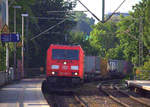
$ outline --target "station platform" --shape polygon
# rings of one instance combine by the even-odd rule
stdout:
[[[142,80],[126,80],[126,84],[127,83],[129,87],[133,87],[140,88],[147,91],[150,91],[150,81]]]
[[[0,89],[0,107],[49,107],[49,106],[42,93],[41,88],[42,83],[43,79],[39,78],[35,78],[33,79],[24,79],[20,81],[6,86]]]

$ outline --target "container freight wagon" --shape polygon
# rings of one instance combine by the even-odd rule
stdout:
[[[84,79],[87,80],[92,80],[98,75],[100,75],[100,57],[96,56],[85,56],[84,59]]]
[[[84,63],[83,65],[84,59],[84,53],[82,49],[79,45],[50,45],[49,49],[47,50],[47,54],[46,71],[46,83],[49,84],[60,84],[58,85],[67,84],[65,85],[74,84],[79,84],[83,79],[83,69]]]
[[[132,72],[132,64],[126,61],[122,60],[110,60],[112,59],[108,60],[107,67],[107,71],[109,76],[112,78],[120,77],[121,78],[128,74]]]
[[[126,61],[122,60],[113,60],[109,59],[109,60],[101,58],[97,56],[85,56],[84,59],[84,80],[92,81],[92,80],[100,78],[102,79],[113,78],[122,78],[131,73],[132,71],[132,64]]]

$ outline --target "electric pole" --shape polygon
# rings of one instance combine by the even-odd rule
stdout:
[[[26,59],[25,57],[26,61],[24,62],[26,62],[26,66],[28,69],[29,65],[29,34],[28,36],[29,32],[28,34],[29,22],[29,17],[27,17],[26,20],[26,39],[27,37],[26,46]]]
[[[140,19],[139,31],[140,35],[139,33],[139,66],[143,65],[143,41],[142,43],[143,39],[143,20],[141,16]]]
[[[102,0],[102,23],[104,23],[105,10],[105,0]]]

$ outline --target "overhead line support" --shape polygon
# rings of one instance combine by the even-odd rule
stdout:
[[[66,21],[66,19],[65,19],[61,21],[53,26],[52,26],[39,34],[29,40],[32,40],[39,37],[40,36],[45,33],[54,28],[58,25]]]

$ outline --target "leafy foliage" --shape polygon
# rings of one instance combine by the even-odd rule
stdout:
[[[104,57],[105,57],[107,52],[108,52],[109,49],[114,48],[115,48],[115,47],[118,42],[118,40],[115,33],[117,29],[116,23],[110,21],[108,22],[103,24],[101,23],[96,24],[98,25],[93,26],[93,30],[90,34],[91,38],[90,36],[90,45],[93,46],[91,47],[95,49],[95,53],[97,53],[94,55],[98,55]]]
[[[29,53],[30,61],[29,65],[33,66],[45,66],[45,62],[44,64],[46,57],[46,52],[50,44],[64,44],[66,43],[65,38],[66,35],[68,35],[68,31],[74,26],[75,22],[71,20],[70,19],[71,15],[66,12],[70,10],[74,7],[74,6],[73,2],[66,2],[62,0],[50,0],[46,1],[40,0],[41,1],[36,1],[35,4],[31,7],[35,17],[31,17],[29,29],[32,29],[30,37],[30,39],[35,36],[39,34],[49,28],[57,24],[61,21],[65,19],[67,20],[60,24],[53,29],[41,35],[37,38],[29,42]],[[31,21],[34,20],[33,19],[38,21],[34,23]],[[35,18],[38,17],[46,17],[46,19],[42,18]],[[54,12],[56,11],[61,11],[59,12]],[[34,53],[36,54],[33,54]]]
[[[75,22],[71,20],[71,14],[67,12],[72,9],[75,5],[75,1],[54,0],[28,0],[30,1],[22,0],[16,0],[13,2],[9,0],[9,4],[11,4],[9,8],[9,27],[11,32],[13,32],[14,27],[14,10],[13,6],[17,5],[21,6],[21,9],[16,9],[17,21],[17,30],[21,35],[22,30],[22,26],[21,20],[22,22],[21,15],[23,13],[28,13],[30,17],[25,17],[25,44],[25,66],[34,67],[45,66],[46,51],[50,44],[54,43],[57,44],[65,43],[65,35],[68,34],[69,29],[71,29],[75,23]],[[30,39],[36,35],[37,35],[45,30],[50,27],[57,24],[58,23],[64,19],[66,19],[67,20],[63,23],[57,26],[53,29],[37,38],[32,41]],[[1,61],[0,62],[3,62],[3,64],[0,64],[0,68],[4,67],[5,69],[5,47],[2,47],[0,43],[0,57],[2,57]],[[9,44],[10,52],[10,66],[13,66],[13,44]],[[17,47],[17,59],[21,59],[21,47]],[[57,12],[49,13],[49,11],[63,11],[59,13]]]
[[[91,53],[95,51],[91,50],[93,49],[90,44],[90,36],[89,36],[92,29],[91,26],[94,25],[95,20],[92,18],[87,17],[87,15],[85,13],[81,12],[75,12],[74,16],[74,18],[75,16],[74,21],[76,21],[76,25],[72,28],[69,34],[70,35],[69,38],[69,42],[72,44],[77,44],[81,45],[81,46],[83,49],[85,53],[85,55],[89,55],[93,54]]]
[[[134,37],[137,38],[138,32],[138,30],[132,30],[135,26],[133,22],[132,23],[132,19],[129,15],[128,17],[121,17],[122,20],[117,24],[118,27],[117,34],[118,32],[117,36],[120,42],[119,46],[120,46],[121,49],[123,54],[122,58],[128,60],[128,61],[132,61],[134,63],[138,62],[137,55],[138,57],[138,41],[134,39]],[[129,36],[129,34],[123,32],[129,29],[130,31],[130,35],[132,36]],[[130,25],[130,29],[129,27]]]
[[[88,35],[90,35],[91,30],[92,30],[91,26],[94,25],[95,20],[92,18],[88,18],[86,14],[82,12],[75,12],[75,16],[74,14],[75,18],[76,19],[74,19],[77,23],[75,27],[73,27],[72,31],[77,32],[75,31],[79,32],[78,31],[86,33]]]
[[[3,47],[1,41],[0,44],[0,71],[1,71],[5,70],[6,66],[5,68],[5,48]]]

